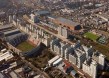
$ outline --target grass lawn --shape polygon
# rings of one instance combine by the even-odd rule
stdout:
[[[88,32],[84,34],[84,37],[88,38],[94,41],[96,41],[98,38],[98,36],[92,33]]]
[[[23,42],[16,47],[17,48],[24,52],[27,51],[28,51],[34,48],[35,47],[26,41],[24,42]]]
[[[107,45],[103,45],[96,43],[92,43],[90,44],[94,47],[93,48],[99,51],[106,56],[106,57],[109,61],[109,47]]]
[[[109,61],[109,45],[104,45],[94,42],[88,42],[87,44],[87,41],[83,41],[81,38],[81,43],[87,45],[88,46],[92,45],[90,46],[93,46],[94,49],[97,50],[106,56],[106,57]]]

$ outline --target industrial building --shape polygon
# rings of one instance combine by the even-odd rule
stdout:
[[[82,29],[82,28],[79,23],[71,21],[71,20],[60,17],[48,16],[47,19],[48,17],[47,21],[48,20],[47,24],[48,22],[48,26],[52,24],[53,25],[49,27],[51,28],[58,31],[58,35],[60,35],[66,38],[68,38],[70,34],[71,36],[74,31],[78,31]],[[52,26],[53,26],[53,27],[52,28]]]
[[[71,21],[71,20],[60,17],[56,18],[54,22],[60,26],[62,27],[66,27],[68,29],[73,31],[76,30],[80,30],[81,28],[80,24],[76,22]]]
[[[38,10],[40,11],[36,11],[33,13],[37,16],[45,16],[50,15],[50,12],[46,10]]]
[[[48,64],[50,67],[53,63],[54,62],[58,59],[59,59],[59,56],[58,55],[56,56],[50,60],[49,59]]]

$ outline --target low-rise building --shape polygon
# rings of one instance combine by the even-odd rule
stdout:
[[[50,12],[46,10],[40,10],[33,13],[37,16],[45,16],[50,15]]]
[[[54,62],[58,59],[59,59],[59,56],[58,55],[56,56],[50,60],[49,59],[48,64],[50,67],[53,63]]]
[[[13,54],[8,51],[0,55],[0,61],[6,60],[5,61],[12,59],[14,56],[12,55]]]

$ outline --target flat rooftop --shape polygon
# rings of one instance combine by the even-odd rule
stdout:
[[[0,30],[6,29],[9,28],[10,28],[14,25],[10,24],[6,24],[8,25],[0,25]]]
[[[75,26],[79,25],[79,23],[71,21],[71,20],[60,17],[59,17],[55,19],[61,23],[66,24],[64,25]]]

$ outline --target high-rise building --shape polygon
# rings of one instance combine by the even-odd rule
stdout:
[[[97,60],[98,66],[98,68],[102,70],[104,69],[105,63],[105,56],[99,52],[94,52],[92,56],[92,57],[96,62]]]
[[[98,65],[96,61],[90,58],[84,62],[82,68],[83,71],[88,74],[93,78],[96,78],[97,77],[97,73]]]

